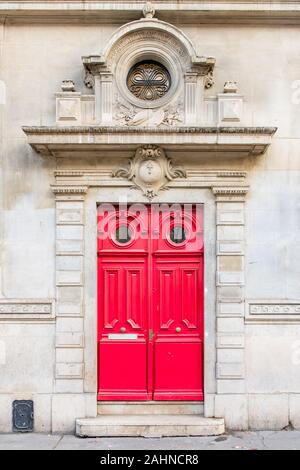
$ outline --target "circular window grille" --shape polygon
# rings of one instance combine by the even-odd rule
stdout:
[[[153,61],[143,61],[134,65],[130,70],[127,77],[127,85],[129,89],[136,97],[145,101],[154,101],[164,96],[169,91],[171,84],[171,78],[167,69],[160,63]]]
[[[170,232],[170,238],[173,243],[180,244],[186,241],[186,233],[182,225],[176,225],[174,226],[173,226]]]
[[[126,225],[120,225],[116,230],[115,237],[116,241],[121,244],[126,244],[130,242],[132,238],[133,235],[131,229]]]

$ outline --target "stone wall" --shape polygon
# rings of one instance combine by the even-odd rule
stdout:
[[[205,92],[207,97],[222,91],[225,80],[238,81],[240,93],[245,96],[244,125],[279,127],[266,155],[244,159],[212,157],[190,158],[190,167],[200,165],[202,169],[247,170],[250,188],[245,204],[245,310],[239,320],[246,336],[242,357],[240,349],[232,348],[223,354],[223,363],[242,362],[244,377],[236,380],[236,390],[220,389],[216,395],[212,393],[212,414],[225,417],[227,426],[236,429],[278,429],[289,424],[300,427],[299,323],[299,314],[269,310],[250,314],[249,304],[298,305],[300,276],[299,260],[300,246],[300,161],[299,90],[300,70],[299,54],[300,30],[292,26],[260,25],[178,25],[193,41],[199,54],[216,57],[215,86]],[[51,302],[56,299],[55,268],[55,199],[49,185],[54,181],[53,171],[58,167],[71,168],[73,164],[66,160],[62,163],[38,154],[31,149],[21,128],[25,125],[52,125],[55,121],[55,93],[64,79],[69,78],[75,81],[77,91],[84,91],[81,56],[93,53],[99,54],[117,26],[100,24],[32,23],[7,21],[5,25],[0,22],[0,209],[0,306],[7,299],[18,302],[25,300],[30,306],[37,301]],[[35,404],[35,431],[68,431],[74,430],[74,419],[94,412],[92,384],[88,390],[82,390],[81,375],[78,379],[78,393],[66,394],[68,371],[61,371],[60,389],[55,388],[55,339],[67,318],[55,322],[54,315],[26,314],[9,312],[0,318],[0,431],[11,431],[11,401],[16,398],[33,399]],[[102,164],[106,169],[115,165],[104,159]],[[95,161],[91,159],[85,164],[94,169]],[[71,355],[64,346],[59,354]],[[78,348],[73,348],[72,362],[78,353]],[[189,159],[189,155],[182,155],[180,160]],[[58,309],[55,301],[52,314]]]

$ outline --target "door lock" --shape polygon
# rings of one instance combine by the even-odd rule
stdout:
[[[149,341],[152,341],[154,336],[153,330],[151,329],[149,329]]]

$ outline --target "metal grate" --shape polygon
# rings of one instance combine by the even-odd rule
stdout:
[[[153,61],[145,61],[135,64],[130,70],[127,79],[127,85],[130,91],[138,98],[147,101],[152,101],[160,98],[166,94],[170,88],[171,84],[171,78],[167,69],[160,63]]]
[[[33,431],[33,417],[34,419],[33,410],[33,400],[14,400],[13,403],[13,432],[26,432]]]

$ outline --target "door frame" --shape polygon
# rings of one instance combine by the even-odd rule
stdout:
[[[248,188],[244,183],[245,174],[240,172],[216,172],[206,171],[195,184],[184,182],[169,191],[161,191],[154,201],[158,203],[199,203],[204,205],[204,320],[205,324],[204,345],[204,413],[207,417],[224,416],[226,408],[232,409],[232,398],[245,393],[245,362],[244,355],[245,335],[244,314],[245,304],[244,289],[245,259],[245,204]],[[92,417],[97,415],[97,235],[97,204],[104,202],[118,204],[123,195],[127,193],[129,203],[145,203],[145,198],[142,193],[130,190],[119,184],[108,185],[102,174],[96,182],[94,174],[85,176],[81,186],[71,185],[69,179],[64,179],[60,185],[53,188],[56,200],[56,258],[57,264],[56,287],[57,292],[56,311],[56,350],[68,348],[68,360],[61,362],[61,355],[55,354],[55,396],[60,404],[65,403],[73,417]],[[61,256],[76,258],[77,271],[66,279],[66,272],[62,271],[63,277],[62,281],[58,261]],[[231,264],[240,265],[239,271],[229,269],[233,257],[239,262]],[[76,293],[76,298],[68,301],[71,291]],[[223,262],[228,256],[228,263]]]
[[[182,204],[187,203],[202,204],[204,212],[204,365],[204,408],[215,393],[216,388],[215,377],[216,350],[215,345],[215,314],[216,296],[215,282],[216,262],[215,241],[216,237],[215,208],[215,197],[209,189],[195,189],[190,192],[188,201],[185,189],[177,189],[173,199],[168,193],[162,193],[164,197],[158,197],[155,203]],[[90,375],[90,387],[97,391],[97,347],[96,334],[91,335],[96,339],[92,346],[88,332],[94,323],[94,332],[97,331],[97,286],[97,249],[96,245],[97,235],[96,231],[97,209],[98,205],[105,202],[115,205],[119,203],[119,194],[113,199],[108,188],[90,189],[86,197],[85,250],[85,269],[86,273],[85,278],[86,295],[85,300],[85,312],[95,312],[94,319],[85,317],[85,344],[88,351],[85,366],[94,373]],[[128,204],[139,203],[147,204],[143,196],[134,193],[135,198],[128,198]],[[208,291],[212,295],[207,295]]]

